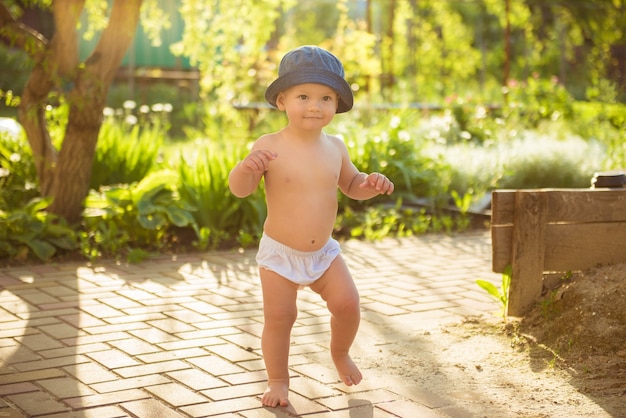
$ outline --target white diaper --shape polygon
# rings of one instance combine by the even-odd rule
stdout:
[[[311,252],[299,251],[285,245],[263,234],[259,244],[259,249],[256,256],[256,260],[260,268],[272,271],[300,286],[306,286],[313,283],[323,275],[340,252],[340,244],[331,237],[322,249]]]

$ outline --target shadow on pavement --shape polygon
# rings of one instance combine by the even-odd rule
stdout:
[[[261,294],[253,251],[195,254],[173,260],[164,258],[130,266],[107,264],[97,268],[80,265],[40,266],[0,271],[0,416],[14,405],[29,416],[85,410],[96,416],[144,416],[148,410],[160,417],[217,415],[246,410],[288,418],[298,412],[260,407],[258,396],[265,389],[265,378],[260,351],[262,320]],[[356,388],[336,390],[334,378],[319,373],[330,366],[328,313],[319,295],[304,290],[298,304],[301,309],[293,335],[294,374],[311,381],[311,391],[320,390],[324,395],[295,395],[310,406],[334,397],[336,408],[352,418],[371,418],[375,416],[412,416],[404,412],[428,409],[458,417],[468,415],[451,396],[459,382],[442,365],[447,347],[426,331],[443,320],[461,319],[464,307],[450,302],[450,293],[459,292],[460,298],[470,300],[480,291],[474,283],[475,278],[500,278],[490,274],[490,248],[488,238],[472,236],[451,237],[442,235],[372,244],[360,242],[346,243],[343,252],[362,296],[363,319],[354,353],[364,361],[366,380]],[[401,355],[404,349],[420,355],[412,368],[438,380],[445,393],[436,392],[423,381],[409,381],[407,370],[391,368],[391,356]],[[493,399],[479,388],[456,396],[472,396],[474,405],[493,405]],[[169,368],[142,369],[157,364]],[[432,302],[426,310],[415,309]]]
[[[15,269],[7,273],[0,272],[0,315],[3,323],[0,334],[0,413],[12,414],[11,410],[15,407],[27,416],[34,416],[46,413],[64,413],[72,409],[58,399],[78,397],[90,391],[71,376],[70,370],[76,370],[78,364],[88,361],[76,352],[76,346],[66,342],[75,341],[79,337],[81,324],[80,300],[76,291],[79,279],[69,271],[63,273],[62,283],[54,280],[41,280],[36,272],[49,272],[49,268],[43,266],[26,269],[22,271]]]

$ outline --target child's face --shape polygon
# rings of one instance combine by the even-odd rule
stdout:
[[[279,94],[276,101],[278,109],[285,111],[291,124],[295,124],[304,129],[321,129],[331,122],[336,112],[338,105],[338,97],[335,91],[326,85],[308,83],[294,86]]]

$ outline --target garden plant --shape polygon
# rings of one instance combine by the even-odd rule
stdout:
[[[510,10],[495,0],[456,1],[369,1],[360,10],[347,0],[332,2],[297,2],[292,0],[242,1],[240,7],[211,0],[181,2],[175,16],[167,16],[160,0],[87,2],[70,11],[60,2],[39,0],[27,3],[59,28],[56,34],[23,26],[24,2],[9,1],[0,3],[0,35],[7,43],[0,47],[0,58],[10,72],[0,72],[1,115],[20,120],[25,129],[17,133],[0,130],[0,258],[15,262],[64,256],[101,257],[141,260],[153,253],[256,245],[264,218],[263,189],[243,202],[228,193],[227,174],[255,138],[280,126],[285,116],[263,104],[261,95],[281,52],[302,44],[320,44],[342,57],[357,100],[354,112],[337,120],[328,128],[344,139],[358,168],[364,171],[384,170],[397,186],[393,198],[379,197],[366,203],[340,198],[336,236],[369,239],[435,232],[453,233],[471,227],[475,204],[484,200],[494,188],[587,187],[595,171],[626,167],[626,112],[622,75],[611,52],[623,42],[624,15],[614,3],[597,0],[565,5],[547,2],[540,8],[534,0],[510,0]],[[112,80],[132,37],[126,36],[139,26],[157,49],[174,18],[185,22],[178,42],[163,46],[175,59],[186,59],[201,75],[194,98],[163,82],[138,91]],[[82,56],[77,54],[89,39],[98,42]],[[123,42],[111,42],[122,26],[126,28]],[[590,28],[603,28],[593,37]]]
[[[50,202],[37,197],[33,162],[23,135],[0,134],[0,162],[7,173],[0,179],[3,183],[0,193],[4,209],[0,213],[0,255],[17,261],[33,257],[44,259],[68,252],[91,259],[105,256],[137,261],[148,257],[151,252],[183,251],[254,245],[260,236],[264,215],[263,190],[247,200],[238,199],[228,192],[227,178],[230,170],[250,143],[244,139],[226,144],[215,141],[216,135],[228,135],[228,130],[208,131],[186,141],[170,139],[163,123],[135,124],[133,118],[113,117],[105,123],[96,153],[96,164],[91,181],[94,186],[86,200],[81,224],[71,228],[61,219],[44,211]],[[372,239],[435,232],[458,232],[468,227],[469,208],[494,188],[589,187],[594,171],[609,167],[621,150],[624,131],[614,127],[604,132],[602,138],[578,136],[577,109],[583,109],[585,123],[591,118],[589,107],[572,102],[573,112],[570,120],[545,120],[538,127],[527,128],[516,114],[513,122],[497,111],[487,115],[477,106],[466,121],[484,138],[476,141],[459,127],[452,108],[445,108],[435,114],[414,110],[364,110],[329,127],[345,140],[357,166],[363,171],[383,169],[395,179],[397,194],[394,199],[380,197],[366,204],[341,198],[336,233],[339,237]],[[597,113],[594,118],[605,121],[606,113]],[[279,118],[284,116],[275,112],[267,118]],[[128,147],[129,137],[135,147]]]

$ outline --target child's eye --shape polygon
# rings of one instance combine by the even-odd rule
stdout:
[[[330,96],[325,96],[323,97],[323,101],[329,102],[327,101],[332,101],[332,97]]]
[[[303,94],[301,95],[300,96],[299,94],[298,99],[303,100],[307,100],[308,98],[308,96]]]

